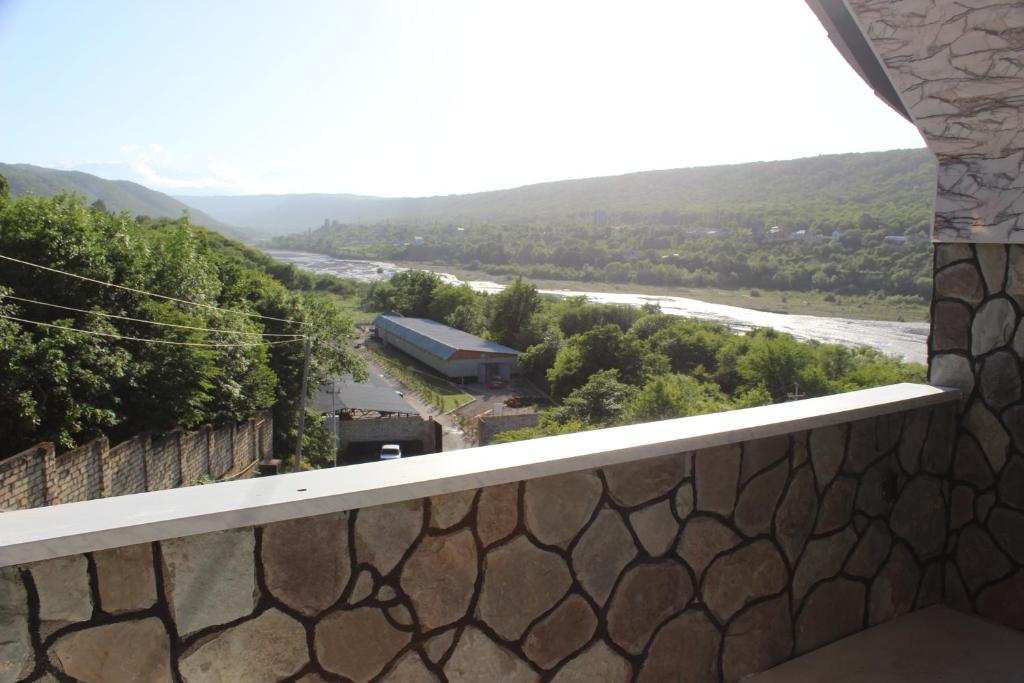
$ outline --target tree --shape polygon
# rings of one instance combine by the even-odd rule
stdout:
[[[745,387],[764,386],[776,402],[784,400],[799,386],[800,393],[807,396],[817,396],[826,392],[827,382],[820,368],[816,366],[813,352],[809,346],[800,344],[792,336],[768,331],[760,330],[751,338],[749,350],[737,360],[738,373]]]
[[[731,407],[728,399],[715,384],[703,383],[687,375],[674,374],[654,378],[646,384],[626,406],[627,418],[632,422],[643,422],[717,412],[727,410]]]
[[[669,360],[674,372],[687,373],[700,366],[711,371],[715,370],[716,353],[729,334],[727,329],[717,324],[688,319],[678,320],[674,323],[660,330],[651,337],[649,343],[651,349],[665,355]]]
[[[401,272],[392,277],[391,284],[394,289],[390,308],[404,316],[420,318],[429,318],[435,291],[442,282],[439,276],[427,271],[410,270]]]
[[[561,406],[550,410],[546,417],[562,424],[575,421],[595,425],[603,425],[612,424],[620,420],[624,413],[625,405],[636,393],[636,388],[618,380],[619,372],[616,368],[596,372],[591,375],[583,386],[571,392],[562,402]]]
[[[541,340],[542,332],[534,319],[541,306],[541,298],[535,286],[518,277],[513,283],[497,294],[490,296],[487,328],[491,338],[500,343],[516,349],[525,349]]]
[[[557,355],[554,366],[547,373],[552,393],[557,398],[565,397],[575,389],[585,384],[589,377],[600,370],[617,368],[624,383],[637,384],[642,378],[644,348],[639,340],[622,332],[621,328],[613,324],[605,324],[570,339]]]

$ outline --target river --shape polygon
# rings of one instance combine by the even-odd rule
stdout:
[[[849,346],[868,346],[889,354],[899,355],[909,362],[926,363],[926,343],[929,327],[928,323],[880,321],[776,313],[706,302],[689,298],[666,296],[592,291],[559,290],[539,290],[543,293],[561,296],[584,296],[593,302],[638,305],[655,302],[667,313],[719,322],[737,331],[745,331],[758,327],[768,327],[791,334],[798,339],[843,344]],[[265,250],[269,256],[316,273],[326,273],[363,281],[385,280],[407,268],[381,261],[344,260],[320,254],[280,250]],[[476,291],[494,293],[503,289],[504,285],[488,281],[468,281],[469,285]],[[453,274],[437,273],[451,283],[461,282]]]

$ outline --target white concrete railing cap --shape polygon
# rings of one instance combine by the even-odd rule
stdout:
[[[895,385],[754,408],[634,425],[374,463],[137,494],[4,513],[0,515],[0,567],[116,547],[330,513],[583,470],[812,429],[902,411],[957,401],[959,390],[915,384]]]

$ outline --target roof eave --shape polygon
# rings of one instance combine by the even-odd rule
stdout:
[[[831,41],[850,65],[873,90],[876,95],[908,121],[913,122],[897,91],[847,6],[843,0],[804,0],[825,28]]]

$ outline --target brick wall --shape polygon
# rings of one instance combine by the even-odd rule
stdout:
[[[43,443],[0,462],[0,511],[29,508],[192,485],[207,477],[217,479],[227,476],[252,476],[255,470],[245,471],[255,461],[272,456],[272,417],[269,411],[237,426],[229,425],[215,430],[208,424],[193,432],[176,430],[157,438],[146,432],[111,448],[106,438],[96,439],[68,452],[56,454],[53,443]]]

